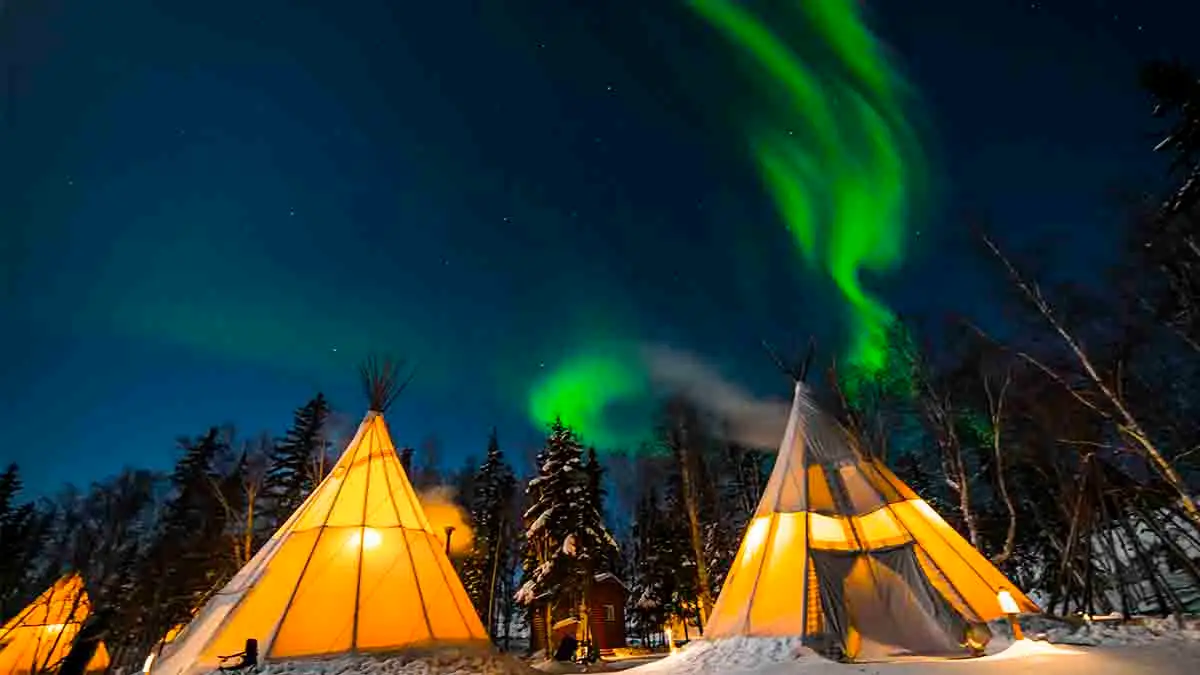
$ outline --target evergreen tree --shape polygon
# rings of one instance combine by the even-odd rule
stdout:
[[[22,607],[29,598],[31,587],[31,568],[44,547],[48,523],[46,517],[38,511],[33,503],[17,504],[16,499],[22,488],[18,467],[15,463],[9,465],[0,476],[0,621],[5,620]]]
[[[584,471],[587,477],[587,501],[591,503],[603,522],[606,514],[604,503],[607,493],[603,484],[605,469],[598,459],[594,446],[589,446],[587,450]]]
[[[463,566],[463,581],[475,607],[494,640],[497,634],[499,614],[497,610],[501,572],[509,567],[508,555],[511,550],[510,542],[515,533],[511,516],[516,487],[515,477],[498,444],[494,428],[490,436],[485,460],[474,475],[470,500],[470,511],[474,535],[473,548]]]
[[[632,529],[633,549],[633,573],[630,581],[631,589],[630,597],[634,622],[644,642],[653,634],[658,633],[667,620],[667,611],[673,591],[673,575],[668,568],[661,546],[661,536],[663,532],[663,520],[656,489],[652,487],[639,501]]]
[[[262,488],[261,513],[266,531],[273,532],[285,522],[315,488],[329,468],[326,461],[329,447],[325,434],[325,426],[331,411],[323,394],[318,393],[314,398],[295,411],[292,426],[269,452],[268,465]]]
[[[163,509],[142,577],[157,580],[151,606],[157,610],[156,624],[168,626],[187,619],[192,611],[210,591],[224,583],[236,572],[236,559],[230,546],[229,531],[237,522],[231,520],[227,504],[239,504],[236,486],[236,471],[222,471],[221,467],[232,455],[227,435],[213,427],[205,435],[193,440],[180,440],[184,451],[168,480],[170,492]]]
[[[664,580],[665,599],[664,612],[668,618],[677,618],[698,633],[702,606],[700,579],[697,568],[697,553],[694,547],[691,527],[685,514],[688,508],[682,481],[676,480],[669,485],[664,501],[664,514],[658,522],[655,537],[659,548],[658,559],[662,567],[659,573]],[[685,636],[675,636],[681,640]]]
[[[544,598],[557,599],[566,598],[578,603],[583,597],[598,563],[615,555],[618,546],[602,523],[597,504],[587,498],[589,491],[589,477],[584,465],[582,448],[573,431],[556,419],[552,425],[544,447],[537,457],[538,473],[529,483],[527,493],[533,505],[524,514],[528,524],[523,555],[523,584],[517,594],[517,601],[528,607],[538,604],[548,614],[544,617],[549,625],[549,603],[542,604]]]
[[[585,499],[579,504],[579,531],[584,535],[581,559],[592,574],[613,571],[619,551],[619,546],[608,531],[605,521],[605,501],[607,493],[604,487],[604,469],[597,457],[594,447],[588,447],[583,469],[586,479]]]
[[[674,478],[668,498],[669,506],[683,517],[691,553],[683,559],[687,562],[686,572],[695,578],[684,585],[687,589],[695,588],[695,599],[702,619],[706,618],[712,607],[713,595],[706,552],[714,547],[706,545],[706,532],[717,508],[707,465],[706,451],[708,447],[708,438],[697,407],[681,397],[677,397],[667,402],[661,433],[663,444],[674,459]]]

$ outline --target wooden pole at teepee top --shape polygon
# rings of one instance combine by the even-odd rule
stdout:
[[[384,413],[398,395],[404,391],[415,374],[413,370],[407,368],[407,361],[403,359],[396,361],[389,358],[380,359],[371,355],[358,368],[370,410],[378,413]],[[402,374],[407,370],[407,375]]]
[[[803,357],[785,362],[771,345],[764,339],[762,345],[779,370],[790,378],[794,384],[805,382],[815,354],[815,338],[811,337]]]

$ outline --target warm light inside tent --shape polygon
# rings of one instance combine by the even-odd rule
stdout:
[[[364,527],[354,531],[351,535],[348,544],[351,548],[358,548],[361,542],[361,547],[366,550],[377,548],[380,544],[382,540],[381,534],[375,529],[368,527]]]
[[[142,673],[149,673],[153,664],[155,656],[155,652],[151,651],[147,656],[144,663]]]
[[[1006,614],[1016,614],[1020,613],[1020,609],[1010,592],[1002,588],[997,594],[997,598],[1002,611]]]
[[[44,627],[44,631],[48,633],[54,633],[61,632],[65,628],[65,624],[59,623],[52,624],[46,624]]]
[[[761,516],[754,519],[747,532],[743,546],[743,559],[742,563],[745,564],[755,555],[759,553],[761,548],[765,543],[769,529],[770,523],[770,516]]]

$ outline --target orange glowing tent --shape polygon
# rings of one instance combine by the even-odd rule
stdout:
[[[0,675],[25,675],[56,670],[70,650],[79,631],[90,612],[90,604],[79,574],[71,574],[58,581],[0,629]],[[109,667],[109,656],[102,642],[86,667],[87,672],[103,672]]]
[[[332,471],[280,529],[222,590],[217,593],[150,666],[151,675],[192,675],[216,669],[222,656],[242,652],[249,637],[257,640],[261,660],[272,661],[353,653],[400,651],[407,648],[446,645],[489,645],[487,634],[422,507],[396,453],[382,412],[394,394],[394,372],[369,377],[371,408]]]
[[[991,637],[985,623],[1006,615],[1005,609],[1036,614],[1041,610],[881,462],[862,454],[851,435],[809,400],[799,383],[774,469],[706,626],[706,638],[741,636],[802,636],[806,644],[831,657],[849,660],[876,660],[912,655],[962,656],[979,652]],[[1009,593],[1003,600],[1017,605],[1001,608],[1001,590]]]

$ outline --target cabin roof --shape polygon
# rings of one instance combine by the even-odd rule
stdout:
[[[629,591],[628,587],[620,578],[613,574],[608,572],[605,572],[594,575],[594,580],[598,583],[607,582],[609,581],[614,582],[627,592]]]

